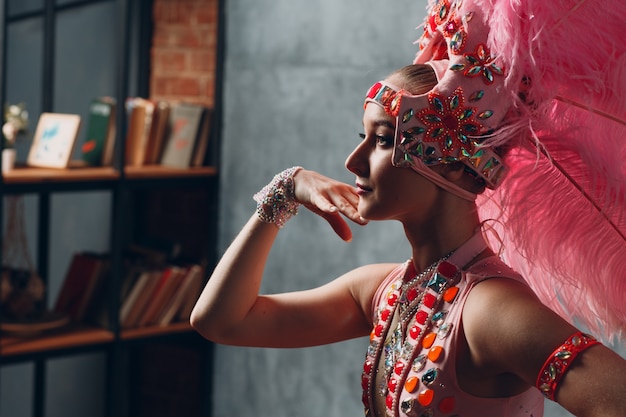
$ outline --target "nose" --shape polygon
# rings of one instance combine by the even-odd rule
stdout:
[[[366,176],[368,170],[367,147],[367,140],[362,140],[350,154],[347,158],[345,162],[346,167],[349,171],[358,176]]]

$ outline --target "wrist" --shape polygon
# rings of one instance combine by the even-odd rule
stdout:
[[[257,203],[257,216],[262,222],[275,224],[278,228],[282,228],[289,219],[297,214],[298,209],[300,205],[295,198],[295,186],[293,178],[302,167],[298,166],[294,166],[285,170],[274,176],[271,182],[264,187],[252,197]]]

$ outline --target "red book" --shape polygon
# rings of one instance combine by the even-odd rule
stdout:
[[[101,269],[104,263],[102,256],[91,253],[77,253],[74,254],[65,277],[63,284],[56,301],[54,309],[55,311],[68,314],[72,319],[77,321],[81,320],[93,293],[94,289],[98,286],[98,282],[101,278]]]

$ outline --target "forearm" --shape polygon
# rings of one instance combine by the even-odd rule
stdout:
[[[234,327],[239,323],[243,322],[257,300],[262,279],[264,269],[270,250],[279,230],[276,225],[259,221],[255,214],[250,219],[235,239],[222,257],[208,281],[191,315],[191,324],[197,331],[205,337],[212,340],[219,339],[222,333]]]

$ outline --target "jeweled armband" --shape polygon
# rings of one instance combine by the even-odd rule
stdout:
[[[539,373],[536,383],[537,387],[547,399],[555,401],[555,394],[561,379],[577,356],[583,351],[592,346],[600,343],[594,338],[581,332],[577,332],[571,336],[549,356]]]
[[[292,217],[296,215],[300,205],[295,198],[295,194],[293,177],[302,167],[296,166],[285,170],[274,176],[273,180],[253,196],[254,199],[257,203],[257,216],[263,222],[276,224],[280,229]]]

